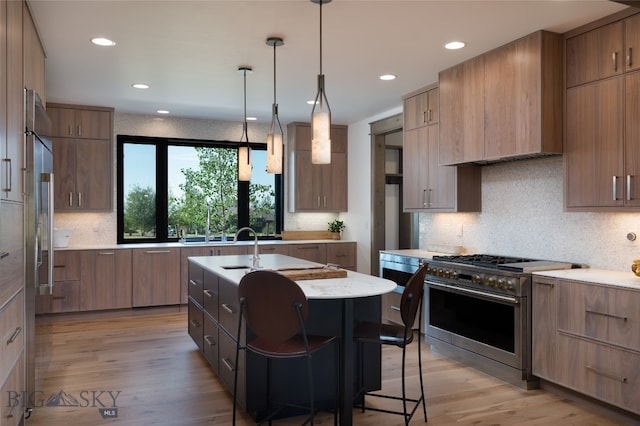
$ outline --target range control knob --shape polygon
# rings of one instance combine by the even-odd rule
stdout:
[[[489,277],[488,282],[488,286],[496,288],[497,286],[497,281],[496,277]]]
[[[454,280],[456,280],[460,277],[459,276],[458,272],[453,271],[451,274],[451,278]]]
[[[511,291],[515,291],[515,282],[512,280],[507,280],[506,287],[507,290]]]
[[[473,274],[471,278],[471,282],[474,284],[481,284],[482,282],[482,277],[478,274]]]
[[[499,278],[497,284],[497,288],[506,290],[507,288],[506,280],[503,278]]]

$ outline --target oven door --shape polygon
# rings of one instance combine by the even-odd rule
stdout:
[[[477,358],[481,357],[507,365],[519,370],[528,370],[528,364],[525,347],[527,342],[526,321],[527,309],[524,297],[503,296],[427,279],[425,295],[426,333],[430,341],[436,339],[460,350],[462,360],[466,351],[468,356]]]

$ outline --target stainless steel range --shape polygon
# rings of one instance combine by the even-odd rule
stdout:
[[[538,380],[531,375],[531,272],[539,270],[567,269],[581,266],[568,263],[502,256],[478,254],[473,255],[434,256],[429,266],[425,283],[426,335],[434,350],[521,387],[529,389],[538,387]]]

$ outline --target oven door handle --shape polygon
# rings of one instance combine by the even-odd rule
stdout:
[[[430,287],[434,287],[442,290],[460,294],[466,294],[490,300],[504,302],[514,305],[519,305],[519,299],[515,297],[509,296],[504,296],[466,288],[462,287],[439,283],[431,281],[426,281],[426,284]]]

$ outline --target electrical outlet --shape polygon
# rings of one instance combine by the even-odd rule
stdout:
[[[458,227],[457,231],[457,235],[458,237],[462,237],[463,235],[463,224],[459,224]]]

